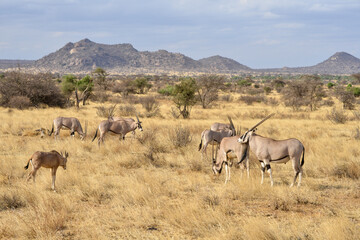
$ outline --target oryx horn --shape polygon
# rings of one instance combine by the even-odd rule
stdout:
[[[138,117],[137,113],[136,112],[136,117],[139,123],[141,123]]]
[[[262,120],[250,129],[248,130],[251,131],[253,130],[265,121],[274,115],[276,113],[273,113],[269,115]]]
[[[232,120],[230,116],[228,116],[228,117],[230,124],[231,127],[234,132],[235,130],[234,135],[236,135],[236,130]]]

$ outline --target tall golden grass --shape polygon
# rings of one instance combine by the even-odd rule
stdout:
[[[101,119],[96,113],[98,104],[92,103],[83,107],[79,110],[51,108],[46,109],[16,110],[0,108],[0,238],[6,239],[221,239],[357,239],[360,234],[360,142],[352,135],[360,123],[353,119],[343,124],[332,124],[325,115],[332,109],[324,107],[314,112],[294,112],[280,105],[274,107],[258,104],[248,106],[236,101],[237,96],[233,96],[234,101],[219,102],[211,109],[203,109],[199,106],[193,107],[190,120],[174,119],[171,114],[172,102],[168,99],[161,99],[160,114],[146,119],[144,110],[139,103],[135,107],[142,117],[144,132],[137,132],[134,138],[130,132],[125,141],[119,141],[119,137],[112,134],[106,136],[104,144],[99,149],[96,142],[90,142]],[[197,150],[200,139],[200,133],[214,122],[227,122],[227,115],[231,116],[236,126],[244,130],[251,127],[268,114],[273,112],[277,114],[258,127],[258,134],[277,139],[298,138],[306,148],[303,183],[301,188],[288,188],[293,176],[291,164],[272,165],[275,186],[271,188],[267,175],[264,184],[260,185],[260,172],[257,160],[251,155],[251,176],[248,180],[245,174],[241,177],[241,169],[232,166],[232,180],[224,186],[224,175],[213,176],[210,162],[201,161],[201,154]],[[57,173],[57,193],[51,191],[51,176],[49,170],[39,169],[35,184],[24,181],[28,172],[23,168],[34,151],[48,151],[53,150],[70,152],[67,170],[59,169]],[[77,134],[73,140],[68,130],[61,130],[60,140],[55,141],[53,137],[42,137],[25,133],[42,127],[51,129],[52,119],[59,116],[76,116],[82,124],[88,120],[88,137],[81,142]],[[172,140],[175,127],[187,128],[190,132],[192,141],[185,146],[175,147]]]

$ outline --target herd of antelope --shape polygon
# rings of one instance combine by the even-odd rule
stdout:
[[[238,165],[242,163],[244,168],[246,168],[248,178],[250,173],[249,162],[249,156],[250,150],[260,162],[262,175],[261,182],[263,185],[265,169],[269,173],[271,185],[273,187],[273,178],[270,163],[286,163],[291,159],[294,172],[294,179],[290,186],[293,187],[298,176],[299,178],[297,186],[300,187],[302,176],[302,168],[304,161],[305,148],[299,140],[293,138],[284,140],[276,140],[260,136],[255,133],[257,127],[273,115],[271,114],[252,127],[243,134],[237,134],[233,122],[229,116],[229,124],[221,123],[215,123],[211,125],[210,129],[204,130],[201,134],[201,140],[199,146],[199,152],[201,149],[201,159],[206,153],[206,149],[209,144],[212,145],[212,169],[214,174],[220,174],[224,165],[226,174],[225,183],[230,180],[230,169],[236,157]],[[55,183],[57,167],[61,166],[66,170],[66,163],[69,155],[66,151],[64,154],[54,150],[50,152],[35,152],[29,159],[25,169],[28,169],[30,162],[32,169],[27,178],[28,181],[32,176],[34,183],[36,172],[40,167],[51,168],[52,180],[52,184],[51,188],[55,191]],[[136,129],[143,131],[140,120],[136,114],[137,122],[132,118],[112,117],[100,122],[92,141],[94,141],[99,133],[98,145],[104,142],[105,134],[109,131],[120,135],[120,139],[125,140],[125,135],[131,131],[134,135]],[[48,131],[49,137],[53,133],[56,140],[62,127],[70,130],[70,136],[74,137],[76,131],[82,141],[86,137],[87,129],[87,122],[85,122],[85,132],[78,119],[73,117],[59,117],[53,120],[52,131]],[[45,130],[42,128],[35,131],[41,131],[41,137],[45,136]]]

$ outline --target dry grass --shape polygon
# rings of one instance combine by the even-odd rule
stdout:
[[[160,103],[160,115],[150,118],[142,117],[144,132],[137,132],[134,139],[130,134],[124,142],[111,133],[106,136],[105,144],[98,148],[96,142],[91,142],[98,124],[103,119],[96,114],[98,104],[92,103],[78,110],[53,108],[26,110],[11,110],[0,108],[0,209],[0,239],[221,239],[357,239],[360,233],[360,179],[358,140],[354,138],[353,131],[359,124],[350,119],[343,124],[331,124],[326,115],[332,108],[324,108],[314,112],[292,112],[280,105],[272,106],[255,103],[251,106],[226,100],[218,102],[219,107],[205,110],[198,106],[193,107],[190,120],[174,119],[171,114],[171,100],[162,99]],[[213,176],[210,162],[201,161],[201,154],[196,150],[200,140],[200,133],[214,122],[227,122],[227,115],[231,116],[236,126],[241,126],[244,131],[272,112],[278,113],[258,128],[258,134],[279,139],[294,137],[302,141],[306,148],[303,183],[301,188],[288,188],[293,176],[291,164],[272,166],[275,185],[271,189],[267,175],[263,185],[260,185],[260,171],[257,161],[251,156],[251,176],[248,180],[245,173],[241,178],[241,170],[233,166],[231,182],[224,186],[224,175]],[[57,175],[57,193],[50,191],[51,182],[50,171],[39,169],[36,184],[24,182],[28,172],[22,169],[30,155],[37,150],[48,151],[54,149],[60,151],[66,150],[70,153],[67,170],[59,169]],[[30,131],[41,127],[50,128],[52,120],[58,116],[77,116],[81,123],[88,119],[88,137],[83,143],[77,135],[71,140],[68,131],[62,129],[60,139],[56,142],[52,137],[22,136],[23,131]],[[174,147],[170,132],[176,132],[179,125],[187,131],[181,139],[185,144]],[[133,108],[144,110],[138,102]],[[104,103],[103,107],[111,107],[112,103]],[[128,105],[120,105],[119,109],[125,109]],[[131,111],[125,110],[130,115]]]

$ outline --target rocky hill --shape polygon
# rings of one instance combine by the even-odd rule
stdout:
[[[172,53],[165,50],[159,50],[154,52],[144,51],[139,51],[130,44],[116,44],[112,45],[95,43],[86,38],[76,43],[68,43],[60,49],[36,61],[16,60],[0,60],[0,70],[3,69],[15,68],[19,66],[23,69],[27,69],[35,71],[46,71],[62,73],[88,73],[97,67],[101,67],[110,73],[123,74],[131,74],[146,73],[150,74],[167,73],[183,73],[187,72],[196,73],[229,73],[233,74],[250,73],[256,74],[260,73],[267,74],[351,74],[360,72],[360,59],[344,52],[339,52],[322,62],[313,66],[292,68],[286,67],[282,68],[264,69],[252,69],[231,59],[220,56],[216,56],[195,60],[180,53]]]
[[[326,60],[320,63],[313,66],[305,67],[290,68],[286,67],[277,69],[258,69],[258,71],[263,72],[267,72],[287,74],[328,74],[333,75],[352,74],[360,72],[360,59],[357,58],[347,53],[343,52],[337,52]]]
[[[123,72],[127,73],[146,72],[217,72],[222,73],[232,71],[236,71],[249,70],[249,68],[236,62],[236,61],[218,56],[212,58],[204,59],[197,61],[182,54],[178,53],[172,53],[165,50],[161,50],[153,52],[136,50],[131,44],[124,44],[108,45],[95,43],[87,39],[74,43],[69,43],[59,50],[40,59],[35,62],[35,67],[42,70],[47,70],[61,72],[88,72],[98,67],[103,68],[110,72]]]

